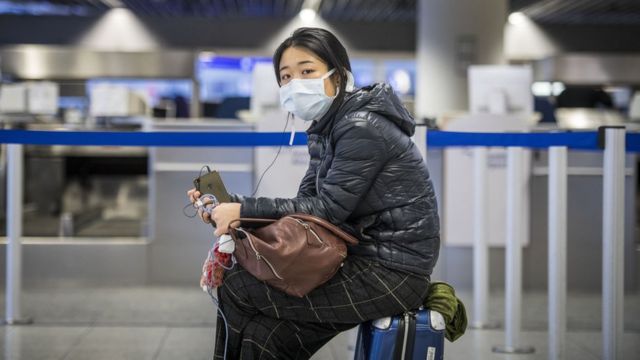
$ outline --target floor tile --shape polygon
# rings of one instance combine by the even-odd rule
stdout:
[[[29,325],[27,326],[0,326],[0,358],[8,360],[58,360],[63,358],[71,349],[75,344],[83,338],[90,329],[86,327],[60,327],[38,326]]]
[[[574,333],[570,334],[570,339],[579,346],[594,354],[599,358],[602,358],[602,335],[598,332],[586,332],[582,333]],[[623,359],[640,359],[640,333],[627,333],[624,334],[623,341]]]
[[[152,286],[124,287],[85,287],[64,286],[57,288],[35,288],[23,290],[22,312],[32,318],[38,324],[68,325],[72,324],[89,325],[135,325],[164,326],[168,325],[183,326],[213,326],[215,322],[215,309],[209,296],[197,287],[156,287]],[[0,292],[0,306],[4,307],[4,296]]]
[[[88,359],[95,360],[120,359],[143,360],[147,359],[152,360],[156,355],[166,337],[169,330],[168,328],[150,327],[94,327],[71,351],[64,360],[84,360]]]
[[[448,360],[461,360],[471,359],[482,360],[486,359],[525,360],[544,360],[548,359],[548,338],[546,332],[532,332],[530,331],[521,333],[521,345],[534,347],[534,352],[530,354],[521,354],[515,355],[494,353],[492,350],[495,345],[505,345],[504,332],[495,330],[468,330],[463,337],[452,343],[445,340],[445,358]],[[567,360],[596,360],[599,358],[595,354],[568,340],[566,348],[566,352]]]
[[[214,329],[203,327],[201,328],[172,328],[158,352],[156,360],[172,360],[176,359],[187,360],[197,360],[204,359],[209,360],[212,358],[214,349]]]

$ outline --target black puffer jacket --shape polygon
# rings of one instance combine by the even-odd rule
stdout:
[[[360,241],[359,245],[350,247],[349,254],[375,258],[386,266],[423,274],[431,274],[439,253],[439,220],[435,195],[426,165],[419,151],[410,138],[415,130],[415,122],[388,85],[378,84],[347,94],[341,106],[313,124],[307,132],[310,157],[310,165],[301,183],[297,197],[292,199],[252,198],[242,198],[241,217],[276,218],[293,213],[307,213],[326,219],[355,235]]]

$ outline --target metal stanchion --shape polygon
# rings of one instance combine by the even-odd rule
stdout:
[[[474,220],[473,231],[474,235],[473,258],[473,319],[470,327],[478,329],[497,328],[498,324],[494,322],[488,323],[488,303],[489,281],[489,248],[487,243],[488,221],[488,215],[489,211],[487,199],[488,192],[487,179],[487,167],[488,149],[485,147],[477,147],[473,149],[474,169]]]
[[[6,275],[6,304],[5,323],[11,325],[19,325],[32,323],[31,319],[22,318],[20,310],[22,257],[21,239],[22,233],[23,159],[23,145],[15,144],[8,144],[7,149],[7,237],[6,264],[7,268]]]
[[[520,345],[522,288],[522,234],[523,218],[522,205],[523,201],[521,187],[523,183],[522,178],[523,174],[522,165],[525,161],[523,148],[517,147],[509,147],[507,155],[507,212],[506,216],[507,224],[506,262],[505,311],[505,346],[493,346],[493,352],[506,353],[534,353],[534,347]]]
[[[623,359],[623,337],[624,275],[624,183],[625,147],[625,128],[604,128],[605,143],[603,173],[603,317],[603,359],[608,360]]]
[[[548,347],[550,360],[560,360],[565,359],[566,327],[567,272],[567,147],[549,147],[548,203],[548,269],[549,307],[548,320],[549,324]]]
[[[427,135],[428,129],[426,125],[418,125],[416,127],[414,135],[412,139],[416,145],[426,163],[427,160]]]

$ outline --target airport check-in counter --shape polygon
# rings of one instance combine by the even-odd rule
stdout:
[[[193,187],[193,180],[197,177],[204,166],[208,165],[213,170],[219,171],[229,193],[251,194],[253,187],[253,168],[254,149],[250,147],[155,147],[149,149],[149,246],[148,281],[154,283],[198,283],[202,264],[214,239],[212,226],[204,223],[197,217],[189,218],[183,214],[183,210],[189,202],[185,192]],[[254,130],[252,125],[231,120],[182,120],[177,121],[151,120],[144,127],[147,131],[229,132],[249,132]],[[187,206],[186,213],[194,215],[195,209]]]
[[[22,253],[23,280],[26,285],[49,286],[59,284],[108,284],[131,285],[145,283],[146,276],[147,239],[146,235],[147,163],[147,149],[143,147],[40,145],[24,145]],[[79,126],[55,123],[24,122],[19,124],[4,124],[5,128],[14,128],[32,130],[58,130],[99,131],[99,127]],[[0,274],[5,274],[6,264],[6,239],[2,233],[0,249]],[[7,186],[3,176],[2,186]],[[145,202],[144,206],[139,206],[141,201]],[[1,163],[6,165],[6,157]]]
[[[34,201],[43,193],[47,193],[47,198],[55,198],[50,204],[61,203],[62,190],[70,179],[64,175],[69,159],[77,159],[96,168],[108,160],[111,168],[123,170],[131,159],[143,159],[142,166],[134,166],[141,175],[118,177],[111,182],[106,166],[100,174],[90,176],[92,190],[88,197],[94,196],[96,184],[113,182],[113,188],[123,189],[133,184],[130,191],[108,200],[118,204],[118,197],[124,197],[122,210],[113,204],[96,212],[91,221],[95,226],[81,226],[74,214],[75,232],[68,234],[59,234],[58,230],[62,223],[60,216],[47,216],[33,213],[38,203],[30,200],[25,203],[23,233],[23,276],[26,285],[73,283],[133,285],[166,283],[198,286],[202,264],[213,241],[213,228],[197,218],[185,217],[182,209],[189,203],[185,192],[193,187],[193,181],[205,164],[219,171],[229,191],[249,195],[253,189],[253,167],[254,149],[250,147],[111,147],[25,146],[25,175],[38,170],[36,174],[25,180],[25,190]],[[211,119],[187,119],[171,120],[145,119],[144,128],[149,131],[228,132],[253,132],[253,125],[231,120]],[[119,210],[131,216],[127,222],[106,219],[104,214],[113,213]],[[4,273],[6,265],[6,248],[3,244],[0,248],[0,273]],[[70,196],[84,204],[86,199]],[[186,212],[193,214],[195,209],[187,207]],[[86,208],[78,213],[87,217]],[[43,235],[34,235],[37,230]]]

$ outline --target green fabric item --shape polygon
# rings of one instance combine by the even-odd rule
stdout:
[[[428,309],[436,311],[443,315],[446,323],[445,336],[451,343],[463,335],[467,326],[467,319],[466,310],[462,301],[456,297],[454,288],[450,285],[444,282],[434,282],[430,284],[427,300],[426,298],[424,305]]]

